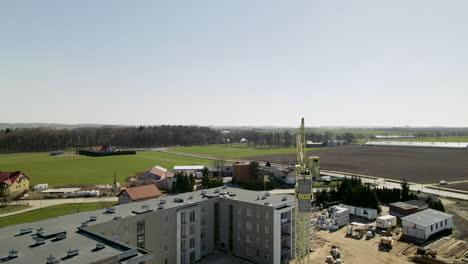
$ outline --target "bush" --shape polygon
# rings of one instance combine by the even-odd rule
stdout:
[[[248,190],[265,190],[263,189],[269,190],[273,189],[277,186],[272,182],[268,181],[264,183],[262,182],[256,182],[244,183],[243,182],[242,187]]]

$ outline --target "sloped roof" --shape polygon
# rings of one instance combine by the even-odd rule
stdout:
[[[166,178],[171,178],[175,176],[175,173],[173,172],[166,172],[165,177]]]
[[[121,191],[118,195],[119,196],[124,192],[134,201],[158,197],[162,195],[158,188],[153,184],[149,184],[151,185],[146,185],[135,187],[133,187],[127,188]]]
[[[10,185],[16,181],[18,177],[19,177],[22,175],[29,179],[30,179],[28,176],[23,173],[19,171],[15,171],[17,172],[0,172],[0,183],[6,183],[4,184]]]

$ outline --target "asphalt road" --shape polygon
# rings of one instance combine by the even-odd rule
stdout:
[[[22,213],[38,209],[56,205],[65,204],[81,203],[104,202],[109,202],[118,201],[118,197],[104,197],[100,198],[79,198],[73,199],[75,198],[65,199],[51,199],[29,200],[23,200],[24,202],[28,202],[31,207],[21,210],[11,212],[2,214],[0,214],[0,217],[3,217]]]

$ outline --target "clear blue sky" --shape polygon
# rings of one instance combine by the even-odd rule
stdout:
[[[305,117],[308,126],[331,125],[353,125],[468,126],[468,0],[436,1],[429,0],[353,1],[276,1],[272,0],[204,1],[94,1],[32,0],[28,1],[0,1],[0,99],[2,103],[0,122],[37,122],[127,124],[268,125],[297,126],[301,117]]]

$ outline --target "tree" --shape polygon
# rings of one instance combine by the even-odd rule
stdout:
[[[267,167],[271,167],[271,166],[270,162],[267,161],[265,166]]]
[[[255,161],[251,161],[249,167],[249,178],[254,181],[256,181],[259,177],[259,163]]]
[[[407,179],[404,179],[401,184],[401,201],[406,201],[410,200],[409,191],[409,186],[406,180]]]
[[[355,138],[355,135],[352,133],[348,133],[350,132],[346,133],[343,135],[343,139],[348,143],[352,142]]]

